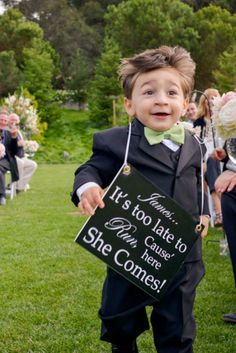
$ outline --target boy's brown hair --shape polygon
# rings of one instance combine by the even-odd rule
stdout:
[[[118,72],[120,81],[122,82],[125,98],[131,99],[133,88],[136,81],[139,75],[146,72],[157,69],[161,68],[165,68],[169,67],[174,68],[178,71],[181,77],[182,85],[183,90],[185,98],[190,95],[194,85],[194,79],[196,63],[192,59],[189,53],[185,49],[181,47],[176,47],[162,46],[155,49],[149,49],[141,53],[137,54],[130,58],[126,58],[122,59],[120,67]]]

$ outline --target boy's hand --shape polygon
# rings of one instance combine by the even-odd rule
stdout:
[[[101,207],[99,208],[104,208],[105,205],[102,199],[104,192],[99,186],[92,186],[94,187],[90,187],[83,192],[81,196],[80,201],[78,205],[79,210],[82,215],[87,215],[91,216],[94,215],[94,210],[96,206]]]
[[[201,222],[204,226],[204,228],[201,233],[201,237],[203,238],[207,236],[208,232],[209,221],[209,217],[205,215],[203,215],[199,218],[201,218]]]

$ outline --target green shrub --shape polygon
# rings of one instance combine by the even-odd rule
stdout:
[[[91,153],[92,139],[94,133],[98,129],[91,127],[90,121],[88,112],[65,109],[59,109],[59,116],[55,119],[51,120],[50,124],[38,151],[35,156],[35,158],[38,162],[55,163],[69,163],[74,162],[79,164],[84,162],[88,158]]]

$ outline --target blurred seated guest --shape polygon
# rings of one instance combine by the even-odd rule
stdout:
[[[220,174],[221,170],[219,161],[215,160],[210,156],[216,146],[215,147],[216,142],[212,125],[211,117],[212,115],[212,109],[214,97],[219,97],[220,95],[217,89],[211,88],[207,88],[203,93],[200,98],[198,106],[197,114],[197,118],[193,124],[194,128],[200,127],[200,136],[204,141],[207,148],[206,161],[206,168],[205,179],[209,189],[210,194],[212,199],[214,211],[214,226],[222,226],[222,219],[221,204],[220,195],[216,192],[215,187],[215,182],[217,178]]]
[[[6,154],[5,147],[1,142],[0,144],[0,158],[1,160],[4,156],[5,158],[5,152]]]
[[[230,257],[232,265],[234,277],[235,284],[236,286],[236,172],[230,170],[226,170],[216,179],[215,187],[218,192],[222,193],[221,198],[222,211],[223,219],[223,224],[226,234],[230,253]],[[223,315],[223,320],[232,323],[236,324],[236,311],[235,313],[231,313]]]
[[[7,114],[3,112],[4,113],[0,113],[0,205],[6,205],[6,193],[5,178],[5,174],[7,171],[11,171],[11,177],[13,182],[18,180],[18,170],[16,161],[15,156],[18,152],[17,137],[18,131],[16,127],[11,128],[13,129],[8,130],[8,118]]]
[[[197,118],[197,104],[194,102],[190,102],[187,109],[184,118],[185,116],[185,121],[191,124],[192,126],[194,122]]]
[[[29,187],[29,182],[37,168],[37,164],[35,161],[31,160],[25,156],[24,148],[25,144],[25,141],[20,130],[18,130],[17,141],[18,147],[18,151],[16,157],[19,175],[19,179],[16,185],[16,190],[19,191],[26,191]],[[8,123],[10,128],[12,128],[15,126],[19,127],[20,123],[20,119],[18,115],[14,113],[13,113],[9,115]]]

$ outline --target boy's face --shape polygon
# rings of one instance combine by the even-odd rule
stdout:
[[[180,75],[174,68],[162,68],[160,69],[156,69],[146,73],[141,74],[137,79],[134,85],[131,99],[125,98],[124,102],[126,111],[128,115],[137,117],[142,124],[154,130],[160,131],[164,131],[169,129],[179,120],[187,106],[188,102],[184,97]]]

